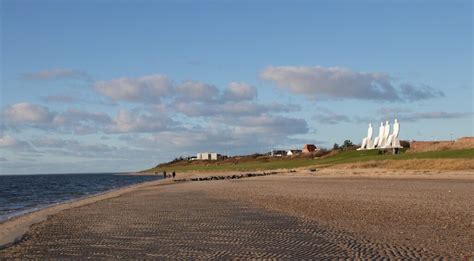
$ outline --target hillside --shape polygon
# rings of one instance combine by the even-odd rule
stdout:
[[[423,152],[430,151],[449,150],[453,150],[470,149],[474,148],[474,137],[463,137],[456,140],[446,141],[412,141],[410,145],[411,146],[409,152]]]
[[[413,152],[408,153],[404,152],[398,155],[382,154],[375,150],[371,151],[333,151],[329,153],[309,156],[287,157],[252,156],[238,157],[234,157],[223,160],[215,161],[191,161],[183,160],[170,163],[160,164],[155,167],[141,172],[156,173],[164,171],[177,171],[181,172],[192,171],[212,172],[215,171],[246,171],[261,170],[290,169],[302,167],[328,167],[336,165],[360,167],[386,167],[426,169],[474,169],[474,148],[469,149],[428,151],[424,152]]]

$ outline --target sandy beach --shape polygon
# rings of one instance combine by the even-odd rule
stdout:
[[[185,182],[174,182],[170,179],[145,183],[98,196],[49,208],[0,224],[0,241],[2,245],[19,238],[26,232],[20,241],[0,251],[0,259],[92,258],[96,259],[187,258],[213,259],[244,258],[277,258],[292,259],[315,258],[372,258],[381,257],[402,258],[469,257],[474,255],[474,204],[471,199],[474,188],[474,175],[467,171],[397,171],[381,169],[325,169],[314,171],[300,169],[293,172],[285,171],[275,175],[232,180]],[[178,173],[179,178],[199,177],[224,174],[208,173]]]

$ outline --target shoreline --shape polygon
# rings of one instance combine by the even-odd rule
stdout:
[[[150,190],[150,187],[159,186],[165,186],[163,190],[169,190],[168,185],[180,185],[172,187],[178,189],[185,189],[191,186],[204,186],[205,190],[204,192],[208,193],[218,188],[210,183],[227,182],[219,184],[238,184],[241,182],[251,182],[252,179],[248,179],[231,181],[197,181],[190,181],[191,178],[241,174],[250,172],[194,172],[190,173],[179,173],[177,179],[185,178],[189,181],[183,182],[174,182],[172,178],[149,181],[89,196],[85,198],[77,199],[55,205],[36,211],[28,213],[0,223],[0,250],[6,249],[22,241],[26,232],[30,230],[32,225],[42,222],[62,211],[87,205],[94,203],[119,197],[127,193],[135,192],[139,193],[145,191]],[[279,170],[279,174],[271,175],[269,180],[267,177],[255,177],[256,183],[267,182],[273,180],[273,182],[284,183],[277,186],[282,186],[291,180],[298,182],[309,178],[315,182],[322,182],[333,179],[344,181],[348,178],[361,181],[367,178],[374,181],[393,180],[404,180],[408,182],[411,180],[423,180],[427,181],[446,180],[474,180],[474,175],[467,171],[416,171],[381,169],[359,169],[325,168],[312,171],[306,168],[291,170]],[[221,198],[226,198],[225,194],[214,194]],[[275,209],[280,210],[281,206],[275,203]]]
[[[0,221],[0,250],[5,249],[22,241],[25,234],[30,228],[33,225],[44,221],[50,216],[69,209],[83,206],[103,200],[111,199],[136,190],[150,186],[159,185],[165,185],[176,184],[172,178],[168,178],[151,181],[148,181],[123,187],[101,192],[95,194],[69,200],[48,205],[42,208],[17,215],[5,220]],[[192,172],[180,173],[180,177],[190,178],[201,177],[208,175],[233,175],[237,173],[248,173],[232,171],[223,173],[219,172]],[[128,172],[126,173],[118,173],[115,175],[146,176],[160,176],[153,173]]]
[[[0,250],[4,249],[21,241],[24,235],[32,225],[44,221],[50,216],[60,212],[61,211],[94,203],[99,201],[117,197],[140,188],[161,183],[162,182],[166,184],[161,178],[160,180],[148,181],[123,187],[101,192],[83,197],[67,200],[69,201],[55,203],[44,207],[40,209],[35,210],[15,216],[0,222]]]
[[[79,201],[94,197],[113,192],[119,190],[138,185],[148,182],[153,182],[151,181],[145,181],[140,183],[129,185],[122,187],[113,188],[109,190],[99,192],[91,194],[88,194],[75,198],[68,199],[64,201],[47,204],[38,206],[30,209],[26,209],[21,211],[16,214],[12,214],[12,215],[0,220],[0,225],[7,222],[12,221],[23,216],[34,213],[50,208],[64,204],[72,203],[76,201]],[[2,247],[1,242],[0,244],[0,250]],[[122,174],[118,174],[116,175],[120,175]]]

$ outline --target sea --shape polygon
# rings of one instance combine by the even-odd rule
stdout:
[[[110,173],[106,174],[98,173],[90,173],[86,174],[53,174],[31,175],[0,175],[0,223],[17,216],[45,208],[49,206],[90,196],[104,192],[148,181],[156,180],[163,178],[160,176],[141,176],[121,175]]]

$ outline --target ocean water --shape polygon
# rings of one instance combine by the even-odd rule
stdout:
[[[51,174],[49,175],[0,175],[0,222],[15,216],[34,211],[51,205],[89,196],[95,194],[147,181],[161,179],[161,176],[134,176],[110,174]]]

